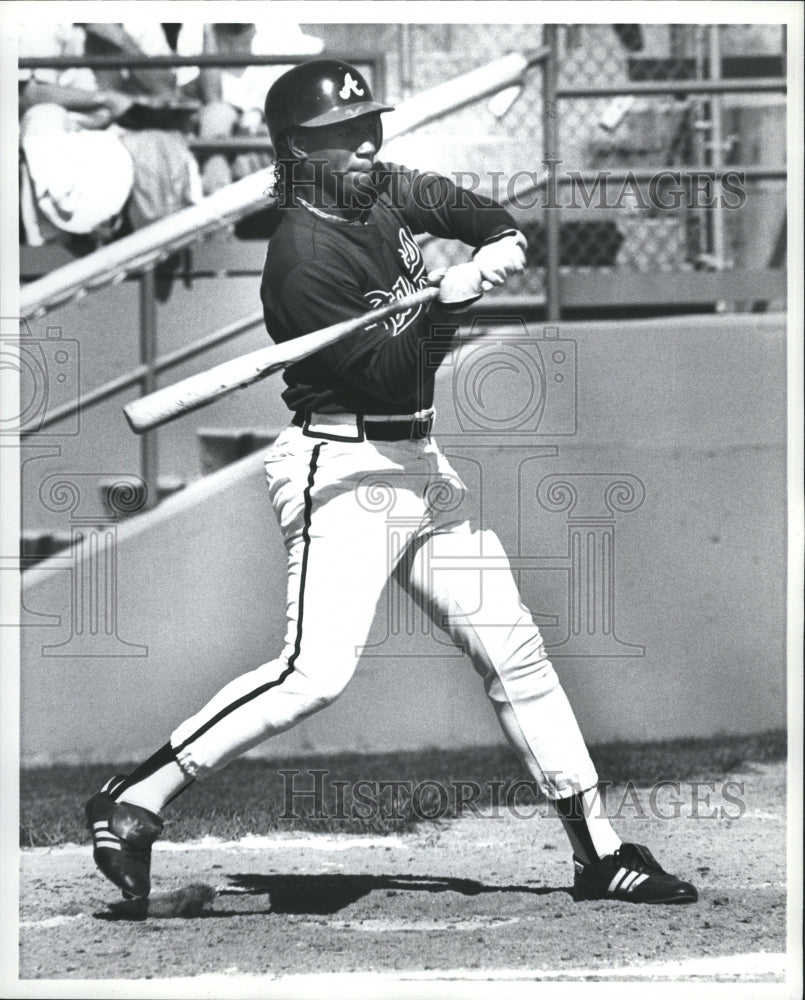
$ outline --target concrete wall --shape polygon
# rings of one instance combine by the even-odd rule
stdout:
[[[785,724],[785,326],[779,315],[562,325],[559,341],[546,343],[540,328],[489,333],[479,356],[464,348],[442,370],[438,390],[440,440],[478,499],[483,519],[499,531],[517,566],[524,600],[534,611],[589,741],[632,740],[760,731]],[[153,512],[98,527],[97,474],[133,468],[128,452],[113,470],[82,443],[95,433],[114,440],[117,428],[92,426],[90,413],[75,446],[84,453],[31,459],[25,495],[46,507],[52,524],[83,536],[83,556],[55,558],[25,574],[21,682],[23,763],[131,760],[160,745],[173,727],[228,679],[274,655],[283,629],[284,553],[265,494],[260,457],[256,455],[191,486]],[[263,747],[263,753],[393,749],[490,743],[501,737],[472,667],[438,637],[389,627],[384,602],[371,641],[374,645],[340,702]],[[267,404],[267,423],[281,419],[274,381],[238,397],[249,409]],[[609,560],[584,563],[593,543]],[[244,422],[234,400],[230,418]]]

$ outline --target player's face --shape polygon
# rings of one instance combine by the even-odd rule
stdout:
[[[305,155],[308,175],[327,204],[348,211],[368,208],[376,198],[371,173],[376,155],[382,141],[382,128],[379,114],[374,113],[326,126],[297,130],[297,140]]]

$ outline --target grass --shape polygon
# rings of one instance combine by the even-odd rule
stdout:
[[[196,784],[172,804],[166,812],[165,839],[183,841],[210,835],[227,839],[276,831],[305,831],[382,834],[410,830],[428,816],[449,819],[463,811],[456,803],[455,782],[476,782],[482,784],[476,807],[489,807],[492,782],[501,782],[500,801],[505,802],[506,790],[525,777],[519,763],[508,747],[496,747],[373,755],[357,754],[267,760],[247,759],[234,762],[226,770]],[[785,760],[787,736],[780,730],[752,736],[722,736],[704,740],[677,740],[649,743],[613,743],[590,748],[601,779],[614,784],[650,785],[660,780],[715,780],[744,765]],[[113,773],[126,773],[132,765],[58,766],[23,770],[20,781],[20,845],[27,847],[89,842],[83,816],[83,801]],[[311,795],[294,800],[293,818],[286,818],[286,792],[291,790],[290,777],[282,778],[282,770],[297,770],[294,788],[311,789],[314,769],[326,771],[317,817]],[[393,808],[389,786],[382,790],[377,783],[402,781],[397,808]],[[520,786],[516,802],[522,806],[535,802],[534,793]],[[419,785],[418,799],[412,802],[412,793]]]

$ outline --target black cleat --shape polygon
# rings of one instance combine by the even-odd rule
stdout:
[[[698,899],[698,893],[694,886],[664,871],[646,846],[629,843],[624,843],[614,854],[606,856],[597,863],[585,865],[574,858],[575,869],[574,894],[576,901],[608,899],[638,903],[661,904],[695,903]]]
[[[93,858],[100,872],[122,891],[126,899],[146,898],[150,891],[151,847],[162,831],[163,823],[159,816],[143,807],[123,802],[116,802],[112,796],[115,789],[125,779],[117,776],[106,783],[101,790],[90,798],[85,807],[87,822],[93,838]]]

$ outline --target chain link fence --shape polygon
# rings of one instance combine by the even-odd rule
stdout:
[[[461,109],[390,145],[386,154],[412,166],[437,169],[452,176],[473,170],[479,190],[505,201],[514,197],[513,213],[530,240],[528,273],[506,286],[513,293],[544,295],[546,171],[545,118],[554,115],[558,140],[555,196],[561,207],[558,260],[564,274],[604,273],[618,276],[756,267],[781,267],[785,233],[785,180],[747,178],[739,190],[728,191],[701,171],[732,166],[782,168],[785,163],[785,98],[783,93],[693,94],[684,91],[656,94],[639,93],[641,84],[784,76],[785,29],[774,25],[656,25],[603,24],[558,26],[557,85],[561,89],[634,87],[635,94],[562,97],[548,107],[543,100],[543,68],[537,64],[527,74],[522,87]],[[389,58],[388,95],[393,101],[422,90],[511,52],[538,48],[546,41],[542,25],[421,25],[398,26],[397,44]],[[453,263],[462,258],[462,247],[426,239],[425,254],[432,267]],[[544,184],[536,196],[532,190],[535,182]]]
[[[694,179],[684,170],[736,166],[782,167],[785,161],[785,104],[782,94],[697,95],[679,92],[666,94],[563,99],[558,110],[561,171],[575,170],[597,174],[606,179],[605,209],[598,198],[588,207],[570,192],[574,215],[581,220],[604,216],[616,233],[607,237],[619,244],[614,264],[621,270],[644,272],[727,269],[749,265],[773,266],[774,246],[785,221],[785,187],[782,181],[747,182],[741,198],[702,175]],[[602,86],[784,75],[784,34],[779,26],[637,25],[574,25],[560,31],[559,87]],[[566,250],[579,267],[590,262],[601,235],[593,228],[579,225]],[[682,172],[681,184],[672,176],[657,178],[663,168]],[[624,175],[630,171],[640,182],[632,185]]]
[[[377,71],[376,87],[394,104],[508,54],[542,49],[555,29],[557,100],[545,101],[546,66],[534,63],[517,86],[467,105],[385,145],[382,156],[413,167],[437,170],[506,204],[529,239],[528,272],[508,283],[507,292],[538,297],[546,294],[546,229],[558,217],[558,263],[564,275],[611,274],[615,282],[644,274],[782,268],[785,249],[785,178],[768,176],[785,167],[786,107],[784,92],[693,94],[683,86],[722,77],[740,84],[754,78],[785,77],[785,33],[782,25],[705,25],[617,24],[544,26],[537,24],[365,24],[323,24],[302,26],[324,43],[325,52],[354,53],[354,61],[362,66],[361,52]],[[423,249],[430,267],[449,265],[466,257],[465,248],[445,241],[425,238]],[[731,192],[706,172],[734,166],[756,171]],[[669,84],[668,92],[645,93],[650,84]],[[548,140],[556,171],[547,171]],[[562,206],[546,219],[546,203]],[[385,68],[372,61],[379,52],[385,56]],[[589,92],[609,87],[609,95]]]
[[[664,210],[657,204],[641,207],[642,185],[627,191],[621,178],[628,171],[651,170],[663,166],[692,165],[698,161],[693,145],[696,111],[688,100],[662,96],[638,98],[628,95],[611,97],[563,99],[557,105],[560,204],[569,206],[563,215],[560,240],[562,264],[578,267],[615,267],[640,271],[675,270],[687,265],[690,239],[697,244],[702,220],[689,218],[686,211]],[[570,25],[559,32],[558,86],[609,86],[628,83],[636,54],[646,52],[646,27],[639,25]],[[664,26],[647,27],[657,53],[670,51],[670,30]],[[678,79],[682,74],[681,61],[666,57],[663,78]],[[599,175],[601,186],[562,181],[576,173]],[[660,79],[659,65],[641,76]]]
[[[530,205],[538,200],[527,193],[543,169],[540,162],[543,146],[543,77],[541,65],[535,64],[524,74],[523,85],[473,103],[390,144],[383,154],[415,168],[437,170],[505,203],[525,191],[521,201]],[[541,25],[474,24],[414,25],[399,28],[407,33],[407,41],[389,62],[389,95],[393,101],[414,94],[511,53],[539,49],[543,44]],[[515,203],[511,210],[528,236],[532,249],[528,273],[507,283],[507,293],[544,294],[544,261],[540,262],[542,211],[538,206],[520,210]],[[466,258],[466,249],[456,243],[426,238],[422,249],[430,267],[446,266]]]

